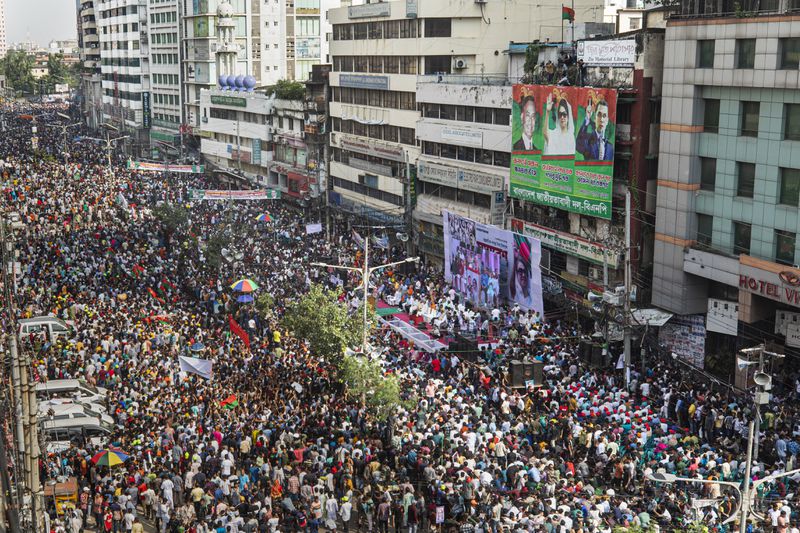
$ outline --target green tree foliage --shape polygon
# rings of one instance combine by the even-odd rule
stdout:
[[[386,418],[401,406],[410,407],[402,399],[400,393],[401,389],[399,381],[395,374],[385,375],[379,362],[362,356],[353,356],[347,355],[341,361],[339,371],[339,377],[345,387],[345,394],[353,400],[361,401],[374,416],[382,420]]]
[[[265,316],[270,315],[274,307],[274,298],[269,293],[263,292],[255,300],[255,306],[257,310],[261,316]]]
[[[538,43],[532,43],[527,46],[525,56],[525,60],[523,68],[524,72],[528,75],[532,75],[538,65],[539,54],[540,46]]]
[[[33,77],[32,70],[35,64],[34,57],[21,50],[9,50],[4,58],[0,62],[2,65],[2,70],[6,77],[7,85],[17,91],[21,91],[32,95],[36,82]]]
[[[338,302],[338,295],[335,291],[325,290],[321,285],[313,285],[307,294],[288,304],[283,320],[283,325],[297,337],[308,341],[313,354],[334,363],[340,360],[346,348],[358,345],[361,341],[362,327],[362,319],[360,314],[348,315],[347,308]]]
[[[43,79],[44,89],[46,93],[51,93],[55,91],[55,85],[65,83],[71,86],[77,85],[77,79],[75,78],[74,71],[65,65],[63,61],[63,54],[58,53],[56,54],[49,54],[47,63],[48,73]]]
[[[302,82],[287,80],[279,80],[275,85],[268,88],[266,93],[272,95],[274,94],[277,99],[288,100],[303,100],[305,97],[305,86]]]
[[[171,243],[172,239],[177,230],[188,222],[188,211],[183,205],[163,203],[153,209],[154,216],[158,219],[162,226],[164,237],[167,243],[167,248]]]

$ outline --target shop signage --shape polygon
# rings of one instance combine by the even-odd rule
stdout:
[[[356,74],[340,74],[339,79],[339,86],[343,87],[369,89],[388,90],[389,88],[389,76],[383,76]]]
[[[348,161],[349,166],[375,174],[386,176],[393,176],[391,167],[390,166],[374,163],[360,158],[350,157]]]
[[[244,98],[229,96],[215,95],[211,95],[211,103],[213,104],[229,106],[238,107],[247,107],[247,100]]]
[[[406,18],[416,18],[418,13],[417,0],[406,0]]]
[[[624,40],[588,41],[579,41],[577,47],[577,53],[578,59],[583,61],[586,65],[599,66],[631,66],[634,64],[636,55],[636,43],[634,39],[628,39]]]
[[[374,17],[379,17],[390,16],[391,12],[391,7],[389,3],[385,2],[380,2],[378,3],[373,3],[357,5],[348,7],[348,17],[352,19]]]
[[[150,92],[146,91],[141,94],[143,115],[142,124],[144,129],[150,128],[151,124],[151,99]]]
[[[460,128],[444,127],[441,129],[440,136],[443,141],[453,141],[462,145],[477,147],[482,147],[483,141],[483,132],[479,130],[472,130]]]
[[[541,240],[542,245],[563,253],[580,258],[599,265],[603,265],[605,252],[607,265],[611,269],[619,268],[619,255],[600,244],[575,236],[515,218],[511,221],[512,231]]]
[[[786,339],[785,344],[792,347],[800,347],[800,325],[794,324],[787,325]]]
[[[776,301],[800,308],[800,286],[795,273],[791,271],[783,271],[777,274],[740,264],[739,289]]]
[[[420,180],[447,186],[460,188],[483,193],[491,193],[505,189],[505,176],[481,172],[435,163],[420,159],[418,165],[418,176]]]
[[[392,160],[401,162],[405,161],[405,156],[404,151],[401,147],[382,144],[369,140],[343,136],[339,138],[341,147],[346,150],[377,157],[381,157]]]

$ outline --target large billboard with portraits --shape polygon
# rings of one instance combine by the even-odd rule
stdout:
[[[510,196],[517,198],[585,215],[611,219],[617,92],[613,89],[561,86],[529,85],[518,84],[513,86],[512,121],[512,150],[510,174]]]
[[[539,240],[478,222],[444,210],[443,214],[445,261],[445,279],[459,294],[478,308],[493,309],[505,302],[518,304],[522,309],[539,311],[543,315],[542,285],[540,265],[541,245]]]

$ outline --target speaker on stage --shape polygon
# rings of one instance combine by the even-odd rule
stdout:
[[[509,369],[509,379],[512,388],[525,388],[527,382],[533,381],[534,385],[538,387],[543,384],[543,363],[539,361],[517,361],[510,362]]]

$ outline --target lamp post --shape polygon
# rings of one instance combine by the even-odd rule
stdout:
[[[106,135],[106,139],[87,137],[89,139],[97,141],[106,143],[107,157],[107,162],[108,168],[113,177],[113,169],[111,159],[111,143],[131,137],[128,135],[120,136],[112,139],[109,132],[107,130]],[[107,123],[102,124],[109,130],[113,130],[119,133],[119,129],[111,124]]]
[[[364,264],[363,268],[345,266],[343,265],[333,265],[325,263],[311,263],[311,266],[346,270],[360,272],[362,276],[363,290],[363,321],[362,344],[362,354],[366,356],[367,350],[368,324],[368,315],[367,310],[368,302],[369,280],[372,273],[389,267],[412,262],[419,263],[420,257],[415,257],[371,267],[369,267],[369,234],[364,235]],[[372,226],[373,229],[380,229],[385,228],[384,226]]]
[[[65,159],[65,172],[69,163],[69,153],[67,149],[67,137],[66,137],[68,129],[76,126],[80,126],[82,123],[79,122],[71,124],[61,125],[63,140],[63,148]],[[67,120],[72,119],[68,115],[58,112],[57,111],[56,115]]]

